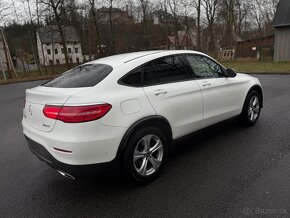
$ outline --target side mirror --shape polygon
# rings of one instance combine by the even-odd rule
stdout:
[[[235,70],[229,68],[229,69],[226,70],[226,75],[231,78],[232,78],[236,77],[237,73],[236,74]]]

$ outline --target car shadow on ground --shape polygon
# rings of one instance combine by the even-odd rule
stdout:
[[[199,151],[209,149],[209,147],[216,146],[216,141],[220,141],[224,138],[230,137],[242,130],[246,130],[246,128],[241,127],[236,120],[228,120],[210,127],[206,128],[195,133],[189,135],[181,139],[174,143],[171,147],[170,152],[166,165],[170,165],[165,168],[165,170],[175,170],[173,169],[167,169],[170,167],[181,158],[185,156],[190,156]],[[145,185],[139,185],[133,182],[127,180],[119,171],[116,170],[112,172],[105,172],[92,177],[73,180],[68,179],[63,177],[59,175],[59,177],[56,182],[66,186],[69,184],[75,187],[81,186],[87,189],[94,189],[97,187],[102,187],[108,189],[132,189],[137,188]],[[178,166],[173,167],[178,171]]]
[[[175,144],[171,151],[165,168],[162,174],[154,181],[147,185],[137,185],[129,181],[118,172],[114,172],[104,173],[91,178],[71,180],[61,176],[52,169],[46,167],[39,173],[43,181],[38,183],[28,197],[30,201],[34,204],[34,208],[39,208],[44,206],[45,202],[53,202],[53,204],[67,207],[66,211],[74,210],[73,205],[68,203],[78,201],[78,207],[80,211],[92,208],[98,207],[101,214],[105,208],[111,205],[124,205],[128,202],[138,208],[139,202],[131,203],[137,198],[145,203],[149,201],[153,198],[158,202],[178,204],[180,200],[179,195],[180,189],[186,189],[191,195],[202,195],[206,190],[201,189],[200,184],[204,181],[212,179],[212,174],[217,175],[219,172],[210,171],[214,165],[223,162],[227,155],[229,142],[231,146],[235,149],[235,143],[230,143],[235,141],[236,137],[244,137],[249,134],[250,128],[243,128],[234,120],[229,120],[205,129],[183,139]],[[210,191],[210,186],[205,186],[204,188]],[[166,195],[156,195],[156,193],[166,193]],[[216,152],[220,152],[219,157],[216,157]],[[200,207],[203,207],[202,203],[196,202],[194,204],[201,204]],[[41,200],[45,195],[45,201]]]

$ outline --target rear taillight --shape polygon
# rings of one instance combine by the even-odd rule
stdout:
[[[68,123],[75,123],[86,122],[96,120],[101,118],[109,112],[112,107],[110,104],[97,104],[99,105],[79,106],[58,106],[46,105],[43,110],[43,114],[48,118],[59,120]]]

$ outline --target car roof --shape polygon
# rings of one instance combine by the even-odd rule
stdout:
[[[196,51],[186,50],[155,50],[151,51],[144,51],[128,53],[110,56],[92,61],[88,63],[94,64],[98,64],[98,63],[111,65],[112,67],[116,67],[120,65],[128,63],[132,61],[137,60],[142,61],[142,59],[145,59],[151,56],[160,57],[164,57],[162,56],[177,54],[184,53],[188,53],[203,54],[201,53]]]

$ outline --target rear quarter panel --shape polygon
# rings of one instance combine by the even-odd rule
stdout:
[[[64,105],[85,104],[108,103],[112,105],[112,109],[102,118],[101,117],[100,122],[104,125],[120,127],[125,127],[129,128],[132,124],[141,119],[145,117],[156,115],[156,113],[144,92],[142,87],[131,87],[118,84],[118,80],[125,74],[139,65],[133,64],[126,64],[126,66],[121,67],[117,68],[118,72],[112,72],[110,75],[97,85],[91,89],[81,93],[71,96]]]

